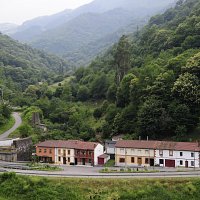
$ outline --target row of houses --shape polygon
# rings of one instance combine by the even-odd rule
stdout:
[[[36,145],[36,154],[40,161],[54,163],[58,164],[75,165],[88,165],[92,166],[105,164],[110,158],[115,160],[115,166],[136,167],[140,166],[145,167],[153,166],[168,167],[200,167],[200,143],[196,142],[182,142],[160,141],[131,140],[107,141],[106,140],[105,147],[99,143],[91,142],[87,142],[75,140],[62,141],[62,140],[53,140],[49,141],[42,142]]]
[[[104,148],[101,144],[93,142],[87,142],[75,140],[69,140],[65,141],[61,140],[52,140],[48,141],[45,141],[35,145],[36,147],[36,155],[38,156],[39,160],[40,161],[44,162],[60,164],[69,165],[86,165],[91,166],[98,165],[98,158],[100,155],[101,157],[104,152]]]
[[[133,140],[121,140],[116,142],[115,147],[115,166],[144,166],[149,167],[149,166],[172,167],[186,167],[186,168],[190,167],[194,168],[196,167],[200,167],[200,143],[196,142],[183,142],[161,141],[155,141]]]

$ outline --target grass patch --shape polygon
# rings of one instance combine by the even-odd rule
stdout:
[[[114,167],[115,165],[115,160],[111,159],[103,166],[106,167]]]
[[[47,164],[35,163],[31,163],[27,164],[28,168],[29,166],[31,170],[46,171],[62,171],[63,169],[57,166],[52,166]]]
[[[114,168],[116,169],[109,168],[105,168],[101,170],[98,172],[103,173],[156,173],[160,171],[158,170],[153,170],[143,169],[139,169],[135,168],[137,169],[131,168],[118,168],[120,169]]]
[[[2,134],[14,126],[15,122],[15,120],[13,116],[11,116],[8,120],[6,124],[2,126],[0,126],[0,136]]]
[[[91,179],[69,178],[45,178],[41,177],[19,176],[13,173],[5,173],[0,176],[0,198],[8,200],[14,200],[18,199],[23,200],[36,200],[34,199],[41,200],[47,199],[58,200],[89,200],[87,199],[96,200],[160,200],[164,199],[173,200],[182,200],[187,199],[198,200],[200,195],[200,178],[177,178],[155,179]]]

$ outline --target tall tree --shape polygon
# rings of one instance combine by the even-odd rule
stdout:
[[[114,62],[116,66],[116,80],[118,86],[124,76],[125,75],[126,75],[130,68],[130,48],[131,46],[127,37],[128,36],[123,35],[120,39],[118,44],[116,48],[116,50],[114,54]]]

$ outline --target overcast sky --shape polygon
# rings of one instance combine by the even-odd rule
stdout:
[[[68,8],[73,9],[90,2],[94,0],[0,0],[0,23],[4,23],[6,22],[20,24],[25,21],[36,17],[41,16],[53,14],[59,12]]]

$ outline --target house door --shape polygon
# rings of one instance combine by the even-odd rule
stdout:
[[[85,158],[83,158],[82,161],[82,165],[85,165]]]
[[[66,157],[63,157],[63,164],[66,164]]]
[[[175,160],[170,160],[166,159],[165,162],[165,167],[175,167]]]
[[[185,167],[188,168],[188,161],[185,161]]]
[[[75,158],[75,165],[79,164],[78,163],[77,158]]]
[[[138,158],[138,165],[142,165],[142,158]]]
[[[154,159],[150,159],[150,166],[154,166]]]

